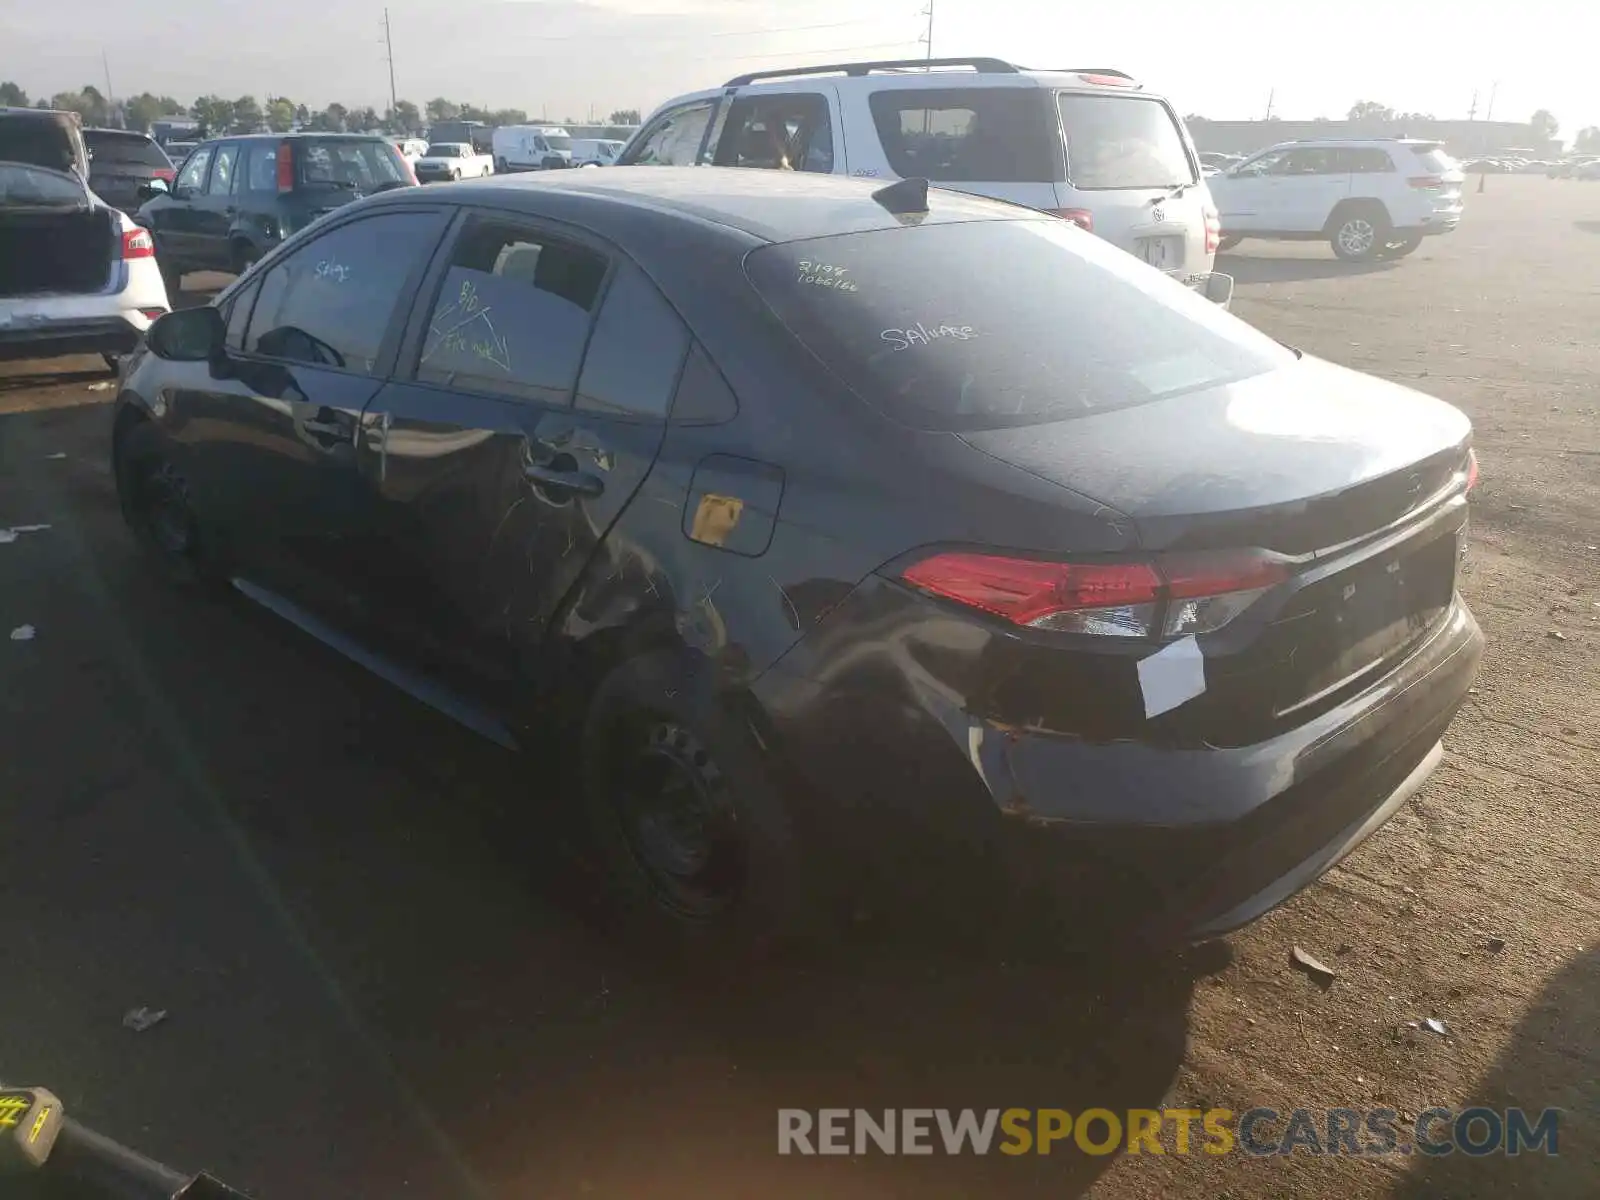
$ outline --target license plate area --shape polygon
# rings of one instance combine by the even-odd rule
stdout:
[[[1137,255],[1150,265],[1165,270],[1171,270],[1180,267],[1183,262],[1183,248],[1184,238],[1180,235],[1137,238],[1136,251]]]

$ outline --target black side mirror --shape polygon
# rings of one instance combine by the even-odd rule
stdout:
[[[226,328],[220,312],[208,305],[169,312],[153,323],[145,336],[151,353],[164,360],[186,362],[210,361],[221,356],[224,347]]]

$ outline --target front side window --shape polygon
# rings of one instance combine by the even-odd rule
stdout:
[[[1195,174],[1176,115],[1162,101],[1134,96],[1060,93],[1056,99],[1066,143],[1067,177],[1074,188],[1089,190],[1168,188],[1195,182]]]
[[[731,108],[714,161],[716,165],[832,173],[834,157],[833,140],[827,98],[815,92],[737,100]]]
[[[868,98],[874,122],[890,168],[901,177],[922,177],[937,182],[1054,182],[1064,178],[1064,161],[1057,121],[1049,102],[1049,93],[1032,88],[979,88],[943,89],[897,88],[875,92]]]
[[[367,374],[374,373],[379,352],[398,305],[408,300],[404,286],[432,250],[441,220],[434,212],[392,212],[353,221],[312,240],[271,268],[263,277],[245,343],[253,354]]]
[[[204,183],[213,152],[211,147],[202,147],[193,152],[177,177],[175,190],[181,191],[198,192]]]
[[[474,218],[461,233],[433,307],[416,371],[418,381],[491,393],[551,405],[566,405],[573,387],[608,264],[604,256],[508,222]]]
[[[234,172],[240,149],[238,143],[225,143],[217,149],[207,188],[208,193],[214,195],[228,195],[233,190]]]
[[[762,247],[749,255],[745,265],[752,284],[795,337],[867,402],[901,423],[925,430],[964,431],[1058,421],[1201,391],[1293,364],[1294,354],[1189,289],[1149,269],[1111,244],[1053,218],[935,224],[833,236]]]
[[[626,164],[684,166],[696,164],[700,147],[711,119],[713,106],[710,100],[683,106],[660,116],[625,158]]]

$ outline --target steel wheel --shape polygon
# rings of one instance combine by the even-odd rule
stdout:
[[[744,876],[743,842],[734,811],[725,794],[726,781],[704,745],[682,726],[639,715],[620,722],[612,743],[618,767],[611,799],[622,837],[657,903],[681,917],[697,921],[713,917],[737,901]]]

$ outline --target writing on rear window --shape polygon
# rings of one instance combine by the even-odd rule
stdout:
[[[848,268],[806,260],[801,260],[799,264],[798,281],[803,284],[844,292],[858,292],[860,287],[852,280],[848,279]]]
[[[931,344],[942,339],[953,339],[959,341],[967,341],[978,335],[973,326],[941,324],[930,327],[919,321],[914,327],[884,329],[880,334],[880,339],[890,345],[895,352]]]

